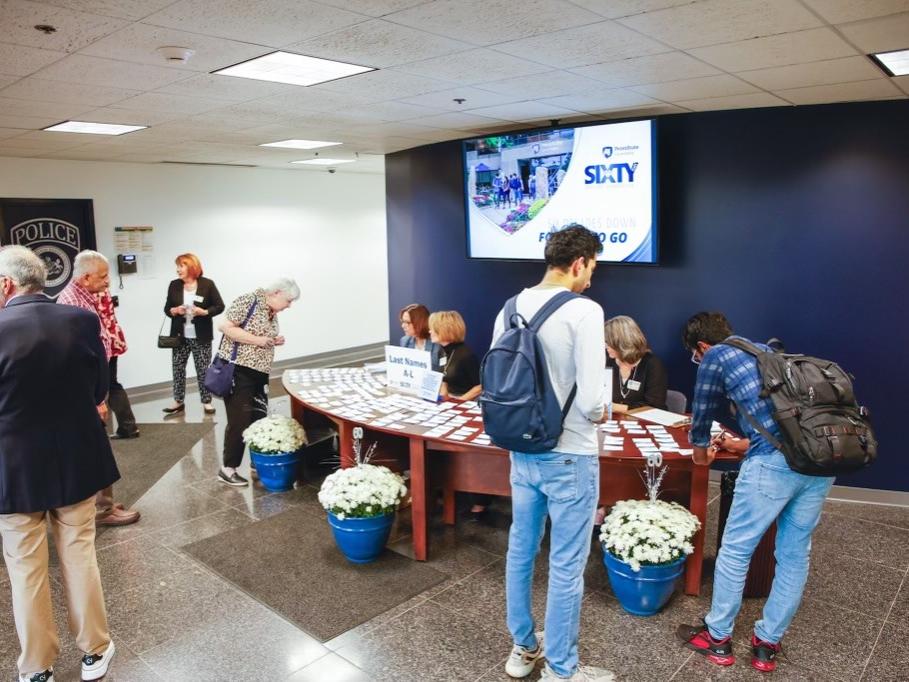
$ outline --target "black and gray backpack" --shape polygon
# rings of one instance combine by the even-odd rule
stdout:
[[[721,343],[748,353],[756,358],[762,385],[760,396],[771,400],[774,407],[773,416],[783,438],[779,439],[772,435],[750,414],[737,405],[752,426],[785,455],[789,467],[799,473],[815,476],[833,476],[858,470],[870,465],[877,457],[877,443],[870,424],[868,411],[857,404],[853,391],[852,378],[834,362],[798,354],[767,351],[741,338],[728,338]]]

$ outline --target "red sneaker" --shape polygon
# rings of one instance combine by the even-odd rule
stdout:
[[[732,653],[732,642],[730,637],[719,640],[713,638],[705,625],[698,626],[690,625],[680,625],[677,629],[677,634],[684,643],[685,647],[693,650],[705,656],[710,662],[722,666],[730,666],[734,664],[735,658]]]
[[[753,634],[751,642],[753,655],[751,662],[752,667],[762,672],[771,672],[775,670],[776,665],[775,656],[781,652],[781,647],[779,643],[775,644],[761,640]]]

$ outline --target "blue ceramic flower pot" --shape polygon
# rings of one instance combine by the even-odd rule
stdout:
[[[633,615],[650,616],[659,612],[672,596],[676,581],[684,570],[685,556],[669,564],[654,566],[641,566],[639,571],[634,572],[629,564],[617,558],[604,548],[603,552],[604,562],[614,594],[624,609]]]
[[[395,515],[393,512],[386,515],[366,518],[350,518],[340,519],[332,513],[328,511],[328,518],[337,546],[350,562],[359,564],[372,562],[381,554],[388,540]]]
[[[250,455],[260,481],[265,488],[272,492],[279,492],[291,490],[295,481],[299,459],[299,452],[272,454],[264,454],[250,449]]]

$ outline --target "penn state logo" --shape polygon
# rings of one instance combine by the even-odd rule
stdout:
[[[609,158],[613,155],[614,149],[612,146],[605,146],[603,147],[602,148],[602,153],[604,157],[608,159]]]
[[[67,283],[72,273],[73,261],[76,255],[81,249],[80,231],[78,227],[66,221],[54,218],[34,218],[14,226],[10,231],[10,243],[30,247],[43,261],[47,270],[46,294],[54,295]]]

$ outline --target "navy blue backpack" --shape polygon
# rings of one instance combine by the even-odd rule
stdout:
[[[568,291],[557,294],[544,304],[528,323],[516,310],[517,295],[507,301],[503,312],[505,331],[484,357],[480,368],[482,392],[479,398],[485,430],[494,444],[504,449],[526,453],[541,453],[554,450],[563,431],[563,421],[573,401],[578,386],[573,387],[565,405],[561,408],[551,384],[543,349],[537,334],[544,322],[565,302],[581,296]]]

